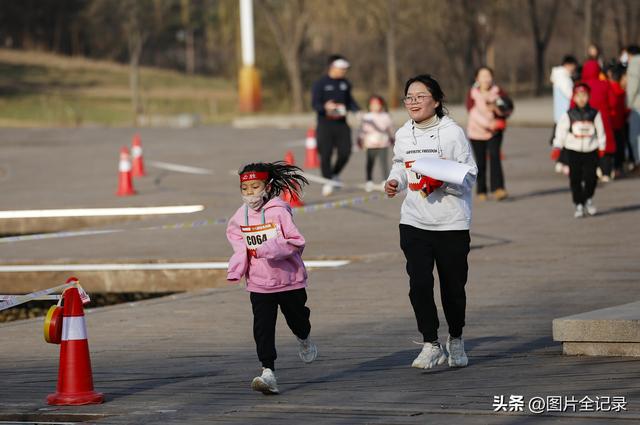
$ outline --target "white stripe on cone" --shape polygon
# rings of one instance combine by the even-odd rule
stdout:
[[[129,160],[120,160],[119,165],[119,171],[122,172],[130,172],[132,168],[131,163]]]
[[[87,340],[87,335],[86,325],[85,323],[84,316],[76,316],[68,317],[64,316],[63,320],[62,341],[81,340]]]

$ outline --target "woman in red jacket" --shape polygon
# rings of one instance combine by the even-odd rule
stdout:
[[[585,62],[583,66],[581,78],[590,88],[591,98],[590,96],[589,105],[600,112],[604,126],[606,137],[606,147],[604,155],[601,161],[600,167],[603,174],[602,181],[608,181],[612,172],[613,164],[613,158],[616,152],[616,146],[614,133],[611,118],[616,103],[614,95],[606,78],[601,78],[601,70],[600,66],[596,60],[590,59]]]

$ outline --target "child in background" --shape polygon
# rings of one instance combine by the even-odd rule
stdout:
[[[366,150],[366,181],[365,190],[369,192],[373,191],[375,187],[373,180],[373,168],[377,157],[381,161],[383,181],[389,173],[388,148],[393,144],[394,130],[390,114],[387,111],[386,103],[382,97],[377,95],[373,95],[369,98],[368,105],[368,112],[363,116],[357,139],[358,146]]]
[[[561,118],[557,125],[553,146],[557,149],[566,148],[570,171],[570,185],[575,209],[574,218],[581,218],[587,215],[595,215],[597,210],[592,201],[597,182],[596,170],[598,166],[598,159],[604,155],[606,144],[606,135],[600,112],[589,105],[590,87],[584,83],[577,83],[573,90],[573,101],[575,105],[566,113]]]
[[[227,279],[235,283],[245,276],[254,316],[253,331],[258,357],[263,367],[261,375],[254,378],[251,385],[252,389],[267,394],[279,394],[274,370],[276,357],[275,336],[277,314],[279,305],[289,327],[299,341],[299,355],[303,362],[310,363],[317,357],[317,348],[310,338],[310,310],[305,305],[307,298],[306,290],[307,273],[301,257],[306,242],[293,222],[291,207],[278,197],[283,191],[299,192],[302,185],[308,184],[300,168],[279,161],[272,163],[255,163],[244,166],[240,171],[240,189],[244,203],[229,220],[226,235],[234,251],[229,263]]]

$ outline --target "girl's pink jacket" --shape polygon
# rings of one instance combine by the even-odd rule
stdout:
[[[250,257],[247,252],[247,248],[240,227],[245,225],[246,208],[243,204],[230,219],[226,232],[227,238],[235,251],[229,261],[227,280],[236,281],[246,276],[248,292],[269,293],[293,290],[306,287],[307,273],[301,256],[305,245],[305,241],[293,222],[291,208],[287,203],[278,198],[273,198],[267,202],[263,208],[265,213],[265,223],[274,223],[278,231],[278,236],[263,243],[256,251],[256,257]],[[262,213],[248,208],[248,225],[254,225],[262,224]]]

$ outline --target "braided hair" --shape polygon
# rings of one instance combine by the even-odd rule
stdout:
[[[238,172],[239,175],[249,172],[268,172],[269,176],[266,183],[270,187],[267,193],[268,200],[278,196],[285,191],[295,193],[299,198],[302,194],[302,187],[309,184],[308,180],[304,177],[302,169],[294,165],[290,165],[283,161],[277,161],[269,163],[264,162],[252,163],[242,166]]]

